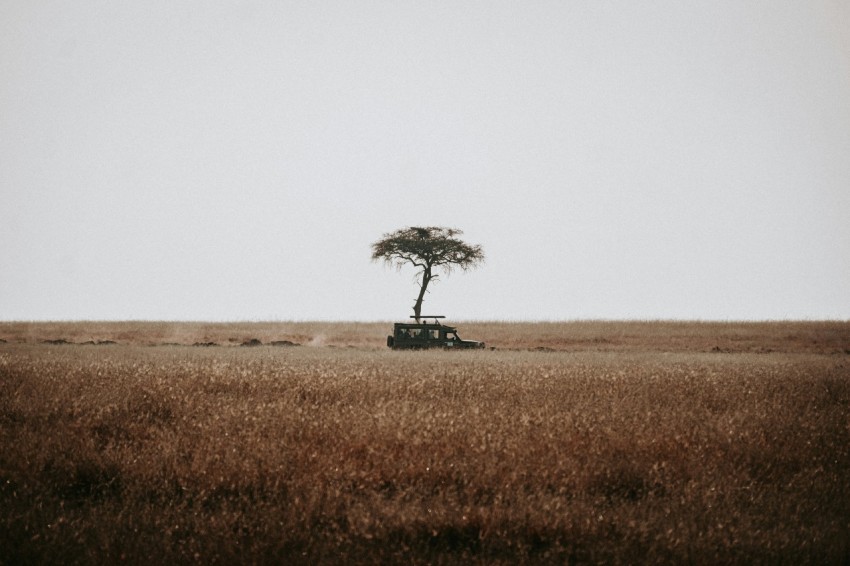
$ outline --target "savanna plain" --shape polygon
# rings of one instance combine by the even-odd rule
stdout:
[[[458,324],[462,337],[486,341],[487,350],[395,352],[384,347],[391,323],[0,322],[0,564],[242,564],[692,563],[697,564],[848,564],[850,549],[850,322],[711,323],[586,321],[557,323],[470,322]]]

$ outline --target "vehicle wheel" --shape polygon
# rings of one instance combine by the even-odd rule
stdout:
[[[394,346],[394,340],[393,336],[389,335],[388,337],[387,335],[387,346],[391,348]]]

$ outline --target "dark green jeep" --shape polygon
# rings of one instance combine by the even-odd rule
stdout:
[[[464,340],[460,338],[455,327],[444,325],[439,322],[444,316],[424,316],[419,319],[431,318],[434,322],[410,323],[394,323],[393,335],[387,337],[387,346],[393,349],[426,349],[433,348],[456,349],[480,349],[486,347],[483,342]]]

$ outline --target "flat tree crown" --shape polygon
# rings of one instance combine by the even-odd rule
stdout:
[[[476,267],[484,261],[484,254],[481,246],[468,244],[456,237],[463,234],[460,229],[440,227],[407,227],[385,235],[382,239],[372,244],[372,260],[379,260],[400,267],[408,263],[421,268],[441,267],[448,273],[456,266],[464,270]]]

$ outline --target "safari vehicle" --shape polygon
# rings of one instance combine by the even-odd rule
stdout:
[[[486,346],[483,342],[463,340],[459,336],[455,327],[442,324],[440,320],[445,316],[422,316],[423,323],[394,323],[393,335],[387,336],[387,346],[393,349],[428,349],[432,348],[455,349],[481,349]],[[423,320],[427,319],[433,319],[432,323]]]

